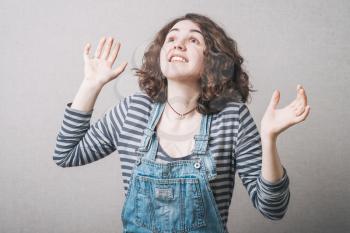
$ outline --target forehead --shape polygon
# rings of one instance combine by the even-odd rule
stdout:
[[[179,31],[188,32],[196,32],[201,33],[200,27],[196,24],[190,20],[184,20],[177,22],[169,31],[169,33],[174,31],[179,32]]]

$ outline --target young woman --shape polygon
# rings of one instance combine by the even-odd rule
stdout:
[[[280,161],[276,146],[277,136],[289,127],[305,120],[310,110],[304,88],[298,85],[296,99],[284,108],[276,109],[279,99],[279,92],[275,91],[262,119],[260,134],[246,104],[251,90],[248,76],[242,67],[243,59],[238,52],[236,42],[225,33],[223,29],[206,16],[195,14],[187,14],[170,22],[159,31],[145,53],[141,69],[136,69],[141,90],[125,97],[94,124],[90,125],[90,121],[96,99],[104,85],[117,77],[126,68],[127,62],[112,70],[121,44],[112,39],[101,38],[93,58],[90,54],[90,44],[86,45],[84,51],[85,77],[73,102],[67,104],[61,129],[58,134],[53,158],[58,166],[65,167],[81,166],[99,160],[117,150],[120,157],[123,181],[126,198],[122,212],[123,232],[199,232],[203,233],[228,232],[226,225],[237,172],[248,193],[253,205],[264,217],[274,220],[280,219],[285,215],[290,198],[289,181],[286,170]]]

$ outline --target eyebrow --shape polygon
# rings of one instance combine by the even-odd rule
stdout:
[[[198,30],[194,29],[191,29],[190,32],[196,32],[202,35],[203,36],[202,32]],[[172,29],[167,33],[170,33],[172,31],[179,31],[179,29],[178,28],[174,28]]]

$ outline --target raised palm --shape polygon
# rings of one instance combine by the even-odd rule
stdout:
[[[95,52],[94,57],[90,57],[90,51],[91,47],[90,43],[87,43],[84,48],[84,70],[85,80],[94,84],[102,86],[114,79],[121,73],[123,72],[128,62],[123,63],[115,69],[113,71],[112,67],[115,61],[119,51],[120,47],[120,43],[118,42],[113,43],[114,40],[111,36],[107,41],[105,37],[102,37],[99,42],[98,46]]]
[[[289,104],[285,107],[280,109],[276,109],[277,106],[280,99],[280,95],[279,91],[275,91],[267,108],[261,122],[261,134],[265,136],[270,136],[275,137],[288,128],[296,124],[305,120],[308,115],[310,111],[310,107],[307,103],[307,97],[304,89],[299,84],[297,87],[297,97]]]

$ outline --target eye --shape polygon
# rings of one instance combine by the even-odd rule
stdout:
[[[199,40],[193,37],[191,37],[190,40],[192,43],[193,41],[198,44],[199,44]]]
[[[171,42],[175,39],[173,37],[169,37],[167,40],[169,42]]]

